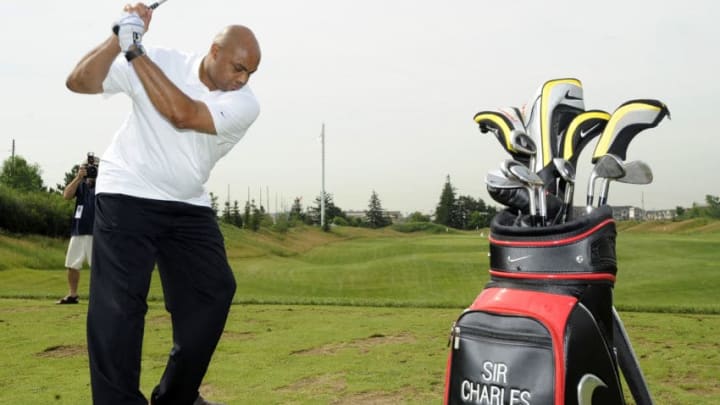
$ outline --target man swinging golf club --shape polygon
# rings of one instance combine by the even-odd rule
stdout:
[[[223,330],[236,286],[225,252],[224,242],[203,186],[215,164],[240,140],[259,114],[259,106],[253,93],[246,84],[260,63],[260,46],[251,30],[241,25],[226,26],[214,39],[206,55],[191,55],[168,49],[145,49],[141,40],[151,24],[153,9],[141,3],[125,6],[124,13],[105,40],[81,59],[68,77],[66,85],[73,92],[88,94],[106,94],[125,93],[132,101],[132,110],[103,155],[103,166],[97,180],[96,213],[87,333],[93,402],[97,404],[148,404],[139,387],[144,320],[152,269],[158,263],[167,310],[171,313],[174,343],[162,378],[151,394],[150,404],[196,405],[205,403],[198,390]]]

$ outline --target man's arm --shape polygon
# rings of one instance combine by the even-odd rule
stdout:
[[[147,56],[143,55],[135,58],[131,62],[136,73],[142,83],[149,98],[159,113],[171,122],[177,129],[190,129],[208,134],[216,135],[216,130],[212,116],[206,104],[200,101],[190,98],[171,82],[158,66]]]
[[[67,88],[73,92],[85,94],[100,94],[103,90],[102,85],[114,60],[120,52],[120,49],[117,36],[112,35],[82,58],[70,74],[66,81]]]
[[[205,103],[191,98],[184,93],[173,83],[167,77],[159,67],[146,55],[133,58],[131,63],[145,90],[151,102],[159,113],[164,117],[175,127],[179,129],[189,129],[209,134],[216,134],[216,130],[212,116]],[[138,3],[133,6],[125,6],[125,12],[134,13],[143,20],[147,33],[154,11],[142,3]]]
[[[84,179],[87,174],[86,165],[81,165],[76,176],[65,188],[63,192],[63,199],[70,200],[75,197],[77,189],[79,185]]]

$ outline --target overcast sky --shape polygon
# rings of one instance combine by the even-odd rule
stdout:
[[[648,186],[611,185],[609,204],[642,206],[649,210],[702,203],[706,194],[719,195],[720,139],[716,122],[720,92],[720,1],[495,1],[467,0],[446,1],[404,0],[206,1],[170,0],[158,9],[143,43],[205,54],[214,35],[225,25],[239,23],[253,28],[263,49],[262,65],[249,83],[261,102],[261,115],[242,140],[216,167],[207,185],[208,191],[243,202],[250,188],[253,199],[270,189],[270,209],[299,195],[307,205],[321,190],[320,128],[326,124],[326,189],[343,210],[365,209],[373,189],[379,194],[383,207],[390,210],[431,212],[437,203],[447,174],[459,193],[489,201],[483,177],[507,157],[493,137],[479,132],[472,119],[475,112],[506,106],[522,106],[545,80],[573,76],[583,82],[586,108],[613,111],[620,103],[637,98],[655,98],[667,103],[673,118],[639,135],[629,147],[628,160],[644,159],[653,169],[656,181]],[[2,91],[0,160],[10,157],[12,138],[16,141],[16,153],[41,166],[45,183],[54,186],[89,150],[101,155],[129,111],[129,100],[121,95],[109,99],[73,94],[64,87],[66,77],[80,57],[105,38],[126,1],[106,0],[74,0],[0,1],[0,87]],[[582,204],[593,141],[579,158],[577,204]]]

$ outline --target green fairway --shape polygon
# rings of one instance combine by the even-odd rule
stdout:
[[[340,227],[328,234],[312,229],[295,230],[285,235],[266,232],[258,234],[223,226],[227,241],[228,255],[238,282],[237,303],[321,304],[460,308],[470,303],[488,280],[487,232],[444,234],[405,234],[389,230],[375,231]],[[622,310],[661,312],[720,313],[720,300],[716,297],[720,288],[720,230],[708,233],[676,232],[620,232],[617,241],[618,270],[615,304]],[[62,241],[36,237],[19,240],[0,235],[0,257],[5,258],[0,275],[0,297],[49,298],[64,294],[64,271],[62,267],[65,245]],[[162,300],[162,292],[155,273],[150,294],[150,300]],[[81,296],[86,295],[89,272],[84,271],[81,280]]]
[[[452,309],[269,305],[237,305],[232,308],[227,327],[201,390],[206,396],[236,404],[437,404],[442,398],[449,326],[461,311]],[[89,377],[84,331],[86,304],[58,307],[44,300],[2,299],[0,303],[0,355],[4,362],[0,370],[0,403],[57,404],[77,405],[90,403]],[[622,313],[657,404],[714,404],[720,392],[720,344],[717,338],[720,331],[720,315]],[[158,302],[149,307],[143,356],[142,389],[147,396],[160,377],[171,346],[169,317]]]
[[[329,234],[311,228],[291,229],[286,235],[264,231],[254,233],[223,226],[229,259],[239,285],[225,334],[201,391],[210,397],[235,404],[252,403],[286,404],[391,404],[406,403],[437,404],[441,400],[447,351],[446,340],[450,324],[487,283],[488,249],[487,232],[413,233],[335,227]],[[712,224],[672,224],[662,227],[620,225],[617,246],[619,266],[616,301],[658,404],[711,404],[720,395],[718,346],[720,339],[720,248],[720,228]],[[62,267],[67,240],[34,237],[16,237],[0,234],[0,362],[0,403],[79,404],[90,403],[84,329],[89,271],[81,272],[81,305],[59,307],[52,303],[66,292],[65,273]],[[155,273],[150,292],[151,302],[143,356],[142,389],[147,395],[159,378],[171,346],[169,317],[163,309],[160,284]]]

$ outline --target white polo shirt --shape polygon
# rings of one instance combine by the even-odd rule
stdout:
[[[199,79],[199,70],[203,56],[184,54],[173,49],[146,49],[147,54],[176,86],[191,98],[205,102],[212,116],[217,135],[212,135],[190,130],[177,130],[155,109],[132,66],[120,55],[112,65],[103,85],[104,95],[110,95],[122,92],[128,95],[133,101],[132,111],[115,135],[108,149],[103,154],[96,186],[96,194],[114,193],[149,199],[183,202],[196,205],[210,206],[210,199],[203,185],[208,179],[212,168],[244,135],[259,113],[259,105],[252,91],[247,85],[236,91],[210,91]]]

